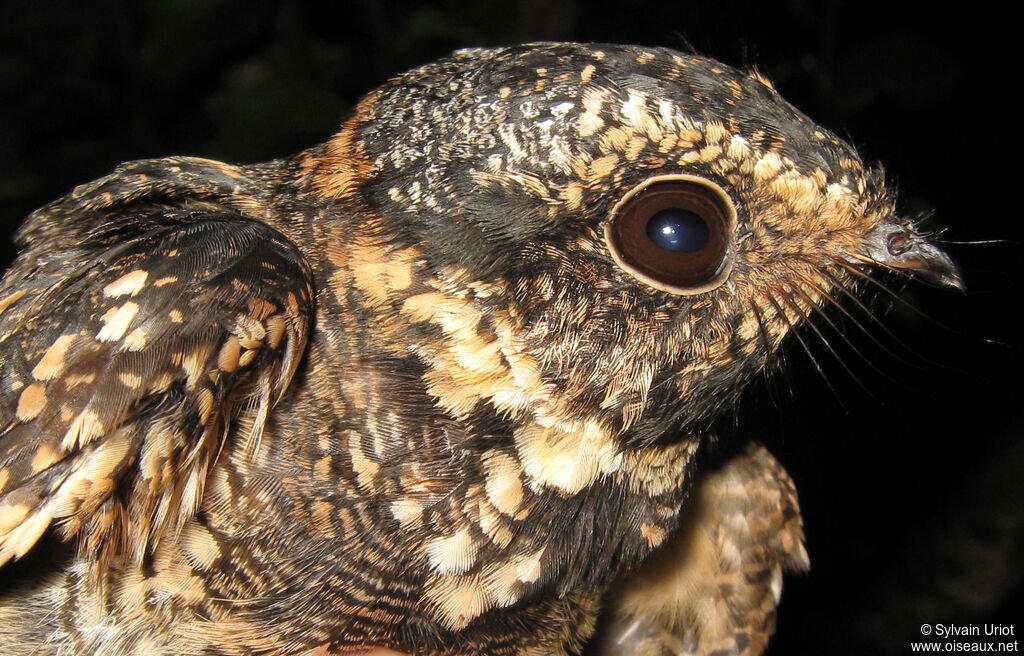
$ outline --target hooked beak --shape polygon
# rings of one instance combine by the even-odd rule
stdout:
[[[965,293],[966,285],[957,265],[947,254],[924,237],[908,221],[890,221],[886,220],[868,233],[863,258],[859,261],[877,265],[894,270],[904,271],[932,284],[953,288]]]

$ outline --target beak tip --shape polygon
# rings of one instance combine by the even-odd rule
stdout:
[[[931,244],[920,247],[920,263],[916,266],[911,266],[907,269],[926,281],[940,286],[957,290],[962,294],[967,294],[967,285],[957,264],[943,251]]]
[[[963,279],[958,269],[954,268],[953,272],[937,274],[933,281],[941,286],[957,290],[957,291],[966,296],[968,289],[966,283]]]

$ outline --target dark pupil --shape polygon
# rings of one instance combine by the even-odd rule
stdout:
[[[667,250],[685,252],[693,252],[701,250],[709,241],[709,231],[705,222],[696,213],[680,208],[666,208],[655,213],[648,221],[646,230],[648,238],[656,245]]]

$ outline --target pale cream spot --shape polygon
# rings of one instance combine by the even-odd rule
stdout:
[[[151,379],[150,386],[150,391],[159,393],[165,391],[172,385],[175,379],[174,373],[167,371],[161,373],[157,376]]]
[[[413,264],[418,253],[412,249],[393,249],[375,244],[366,243],[353,250],[350,255],[350,266],[356,286],[372,304],[383,304],[392,292],[404,290],[411,286],[413,277]]]
[[[124,349],[133,352],[141,350],[147,345],[147,338],[145,330],[141,327],[138,327],[126,335],[123,341],[123,345]]]
[[[313,472],[314,480],[321,483],[331,481],[332,459],[331,454],[325,454],[317,460],[313,467]]]
[[[169,547],[158,550],[153,563],[154,574],[150,578],[153,595],[162,598],[172,599],[176,602],[188,606],[201,603],[208,598],[209,590],[204,578],[194,574],[193,568],[179,549]]]
[[[605,121],[601,116],[605,99],[606,93],[592,87],[587,87],[584,91],[582,100],[584,111],[579,117],[577,121],[577,130],[581,137],[589,137],[596,133],[605,125]]]
[[[702,142],[705,138],[705,133],[690,124],[687,118],[685,125],[691,125],[691,127],[680,127],[679,132],[679,137],[680,141],[687,144],[691,147],[696,144]]]
[[[699,151],[699,160],[706,163],[714,161],[722,156],[723,150],[720,145],[710,145],[703,148]]]
[[[540,579],[542,572],[541,561],[545,548],[543,547],[534,553],[514,561],[516,579],[523,583],[531,583]]]
[[[164,478],[167,456],[185,443],[185,438],[182,432],[169,418],[155,420],[146,431],[145,444],[139,463],[139,467],[144,478],[152,481],[159,482]]]
[[[775,153],[768,153],[759,159],[754,167],[753,174],[756,183],[763,183],[774,177],[781,169],[783,164],[781,158]]]
[[[633,492],[639,492],[651,496],[661,495],[670,490],[677,489],[687,483],[688,477],[689,465],[698,448],[697,439],[682,439],[678,443],[664,447],[648,447],[644,449],[625,451],[621,470],[616,474],[617,480]]]
[[[642,151],[646,148],[649,142],[645,137],[632,137],[626,145],[624,153],[625,156],[628,161],[636,161]]]
[[[63,454],[50,445],[45,443],[40,443],[36,449],[36,452],[32,460],[31,465],[35,474],[48,468],[61,459]]]
[[[201,424],[206,425],[209,420],[214,408],[214,395],[209,389],[203,388],[198,395],[197,402],[199,417]]]
[[[102,319],[104,326],[97,332],[96,339],[104,342],[118,340],[124,335],[133,319],[134,319],[139,310],[139,305],[133,302],[127,302],[120,307],[107,312]]]
[[[148,278],[149,272],[142,270],[135,270],[117,279],[104,287],[103,292],[105,296],[114,298],[126,295],[134,296],[143,289]]]
[[[726,155],[731,159],[738,161],[747,159],[751,152],[751,148],[748,140],[743,137],[735,134],[730,140]]]
[[[148,600],[150,588],[150,581],[140,569],[134,568],[125,568],[119,575],[118,584],[115,591],[117,607],[123,611],[134,611],[143,606]]]
[[[647,106],[648,99],[646,95],[631,90],[627,101],[622,107],[621,113],[626,125],[630,127],[652,141],[660,141],[663,136],[663,131],[657,120],[657,115],[651,112]]]
[[[740,325],[736,332],[737,336],[741,341],[741,347],[745,353],[749,355],[761,345],[765,338],[761,324],[767,314],[762,312],[760,317],[756,314],[752,312],[744,315]]]
[[[770,588],[776,604],[780,603],[783,581],[782,568],[776,565],[771,568],[771,577]]]
[[[488,596],[493,600],[493,604],[497,607],[506,607],[518,601],[521,596],[519,590],[520,583],[516,576],[516,569],[514,565],[502,563],[496,566],[489,566],[482,572],[482,581],[487,591]]]
[[[725,126],[720,122],[716,120],[711,120],[706,123],[705,128],[705,134],[704,138],[706,143],[710,145],[719,143],[731,136]]]
[[[482,531],[488,538],[493,543],[500,548],[504,549],[508,547],[514,538],[514,535],[507,525],[507,521],[503,517],[492,505],[485,500],[479,500],[477,504],[479,515],[478,523]]]
[[[7,533],[15,527],[22,523],[28,516],[32,508],[25,504],[16,504],[12,505],[4,504],[0,504],[0,535]]]
[[[549,390],[540,378],[536,363],[531,356],[522,354],[514,341],[516,332],[504,324],[508,321],[500,312],[489,315],[493,334],[483,335],[477,330],[483,315],[478,307],[464,299],[439,293],[425,293],[408,297],[402,305],[402,315],[412,322],[429,321],[441,327],[445,337],[441,346],[428,356],[432,370],[426,375],[429,392],[437,398],[440,405],[459,418],[467,415],[481,398],[489,398],[500,411],[515,415],[533,402],[537,402],[547,397]]]
[[[616,127],[605,131],[601,135],[599,139],[599,147],[602,153],[620,152],[625,149],[633,133],[621,127]]]
[[[265,321],[267,332],[267,344],[272,349],[276,349],[280,344],[284,336],[286,328],[286,323],[284,315],[277,315],[269,316]],[[406,285],[411,284],[411,280]]]
[[[500,359],[500,350],[496,343],[483,341],[474,330],[452,335],[458,339],[453,339],[449,349],[460,368],[478,375],[489,378],[502,376],[506,370]]]
[[[19,397],[18,405],[16,411],[16,415],[20,421],[26,422],[36,418],[42,411],[45,407],[47,402],[46,389],[44,385],[40,383],[33,383],[24,389]]]
[[[528,155],[523,149],[516,134],[515,130],[511,124],[501,124],[498,128],[499,137],[504,145],[507,147],[511,156],[515,160],[519,160],[524,158]]]
[[[596,71],[596,67],[592,64],[589,64],[583,68],[580,74],[580,82],[584,85],[589,84],[593,76]]]
[[[37,380],[43,381],[53,379],[61,373],[65,364],[65,357],[69,348],[74,341],[76,337],[75,335],[62,335],[56,339],[36,365],[32,372],[33,377]]]
[[[27,292],[26,290],[22,289],[9,295],[0,301],[0,314],[2,314],[12,305],[22,298]]]
[[[619,162],[619,156],[613,152],[609,154],[598,158],[590,163],[588,170],[588,181],[592,183],[597,183],[610,175],[615,169]]]
[[[469,527],[465,527],[451,535],[435,538],[427,541],[425,549],[431,568],[440,574],[460,574],[469,570],[476,561],[477,553],[477,545],[472,536]]]
[[[653,524],[645,523],[640,526],[641,535],[646,539],[650,547],[657,547],[663,542],[666,536],[666,531],[661,527]]]
[[[66,451],[70,451],[81,445],[89,444],[95,437],[103,434],[105,429],[97,414],[89,408],[81,412],[72,422],[62,441],[61,447]]]
[[[12,557],[19,558],[25,555],[35,544],[45,531],[53,519],[52,513],[44,506],[7,533],[0,542],[0,565]],[[6,513],[10,508],[0,508],[0,528],[6,523]]]
[[[206,528],[194,521],[189,521],[182,529],[179,543],[187,559],[195,566],[207,569],[211,567],[222,555],[220,547],[214,535]]]
[[[663,139],[659,142],[658,149],[660,153],[667,153],[675,148],[679,141],[678,135],[672,133],[664,135]]]
[[[172,323],[180,324],[183,323],[184,317],[182,312],[177,309],[172,309],[168,315]]]
[[[254,349],[246,351],[242,354],[239,360],[239,367],[243,368],[248,366],[255,358],[259,351]]]
[[[517,430],[515,434],[516,447],[531,487],[553,487],[573,495],[596,481],[603,475],[614,473],[621,465],[622,457],[610,432],[595,421],[583,421],[545,427],[537,423],[530,423]]]
[[[435,615],[440,623],[450,630],[457,631],[466,627],[471,621],[494,605],[494,601],[477,575],[461,576],[439,576],[435,575],[426,583],[424,597],[433,606]]]
[[[230,373],[235,371],[238,367],[241,353],[241,347],[237,339],[233,337],[228,337],[222,346],[218,356],[218,368],[222,371]]]
[[[521,506],[524,496],[524,490],[520,475],[522,470],[517,461],[508,455],[496,450],[491,450],[483,455],[484,468],[486,473],[485,490],[487,498],[496,509],[508,516],[514,516]]]
[[[414,499],[404,498],[392,502],[390,508],[392,514],[405,528],[420,523],[424,509],[422,504]]]
[[[821,197],[812,179],[803,176],[793,171],[789,171],[784,174],[777,176],[769,185],[769,189],[774,193],[776,197],[787,201],[797,214],[806,215],[812,214],[821,200]]]
[[[578,209],[582,206],[583,194],[583,186],[575,182],[567,185],[563,189],[560,195],[565,202],[567,209],[574,210]]]
[[[188,389],[193,389],[205,372],[206,362],[209,355],[207,345],[202,345],[186,355],[182,360],[182,367],[186,373]]]
[[[88,372],[86,373],[82,373],[68,374],[63,380],[66,389],[70,390],[82,385],[87,385],[93,383],[96,378],[96,372]]]

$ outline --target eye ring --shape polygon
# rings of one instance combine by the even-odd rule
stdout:
[[[604,227],[604,236],[614,261],[625,271],[645,284],[659,290],[678,295],[696,295],[716,288],[725,282],[733,267],[737,215],[734,203],[720,186],[707,179],[687,174],[652,176],[629,191],[615,204]],[[687,225],[696,225],[694,218],[705,226],[690,240],[692,245],[677,248],[674,241],[654,242],[651,220],[663,222],[665,216],[674,214],[685,219],[676,223],[681,231],[691,230]]]

